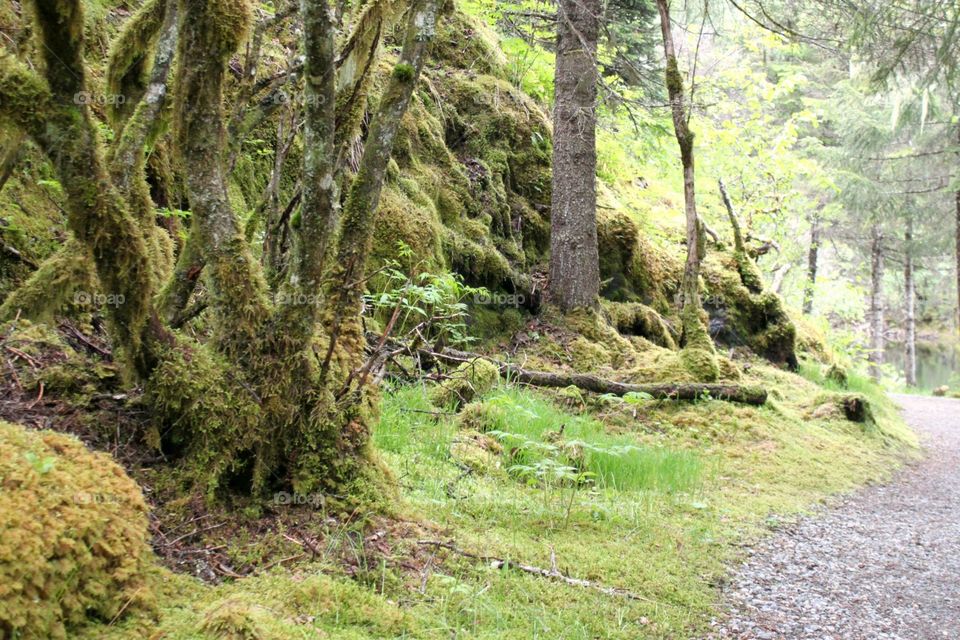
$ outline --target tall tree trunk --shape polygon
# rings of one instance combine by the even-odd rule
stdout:
[[[884,362],[885,330],[883,294],[882,288],[884,271],[884,259],[883,248],[884,236],[879,224],[874,224],[871,230],[871,278],[870,301],[870,343],[871,351],[869,357],[871,376],[878,381],[882,376],[881,366]]]
[[[804,289],[803,302],[802,311],[804,315],[810,315],[813,310],[816,283],[819,265],[819,253],[821,242],[821,237],[822,231],[820,217],[818,215],[813,218],[811,225],[810,242],[808,253],[808,261],[807,278]]]
[[[597,45],[602,4],[597,0],[560,0],[557,21],[557,44],[555,78],[554,132],[551,215],[551,248],[549,288],[552,300],[565,312],[578,307],[594,307],[598,302],[600,278],[596,221],[596,155]]]
[[[689,343],[692,335],[705,333],[700,316],[699,278],[700,264],[705,250],[696,205],[694,151],[694,136],[689,127],[689,116],[684,95],[684,82],[679,70],[672,33],[668,0],[657,0],[666,62],[666,81],[676,138],[679,146],[683,171],[687,249],[687,254],[681,286],[683,329],[682,343]]]
[[[907,385],[914,388],[917,384],[916,319],[916,305],[915,272],[913,253],[913,215],[909,213],[906,222],[904,254],[905,258],[904,266],[905,324],[906,333],[905,342],[905,376]]]
[[[955,192],[955,209],[956,221],[955,230],[956,234],[955,243],[956,268],[957,288],[957,329],[960,333],[960,188]],[[960,144],[960,128],[958,128],[958,144]]]

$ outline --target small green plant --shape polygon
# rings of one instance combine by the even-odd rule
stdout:
[[[466,285],[459,274],[449,273],[439,274],[418,270],[420,262],[405,270],[399,260],[390,260],[381,271],[383,285],[379,291],[366,295],[366,302],[374,317],[385,327],[384,335],[395,335],[407,337],[415,345],[440,342],[457,346],[466,346],[475,340],[467,331],[466,321],[468,308],[466,299],[487,294],[485,289]],[[413,250],[400,240],[397,244],[397,255],[401,260],[410,261],[413,257]]]
[[[36,472],[41,475],[45,475],[52,471],[55,465],[56,459],[52,456],[46,456],[42,458],[31,452],[25,452],[24,457]]]

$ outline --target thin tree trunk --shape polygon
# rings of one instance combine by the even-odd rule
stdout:
[[[355,350],[361,353],[363,337],[357,319],[361,311],[366,263],[372,247],[374,218],[396,135],[425,62],[428,46],[435,34],[438,0],[416,0],[410,10],[402,52],[382,96],[368,133],[356,178],[352,183],[344,208],[341,235],[332,278],[331,294],[326,305],[329,345],[321,370],[321,379],[325,379],[337,344],[345,333],[356,333],[348,338]],[[351,329],[344,331],[344,325],[354,325]]]
[[[178,65],[174,110],[176,148],[185,171],[187,188],[194,221],[192,233],[196,233],[206,264],[211,297],[210,307],[215,316],[218,330],[216,340],[224,353],[247,366],[256,358],[261,329],[269,314],[266,283],[259,265],[254,259],[243,236],[238,219],[228,199],[226,176],[223,165],[224,131],[223,87],[227,62],[235,50],[243,32],[220,38],[223,3],[203,0],[181,0],[182,17],[178,45],[178,58],[192,62]],[[242,13],[234,19],[243,23],[251,17]]]
[[[882,376],[881,366],[884,362],[885,330],[883,295],[882,288],[884,269],[884,263],[883,246],[884,236],[879,224],[874,224],[871,230],[871,278],[870,301],[870,339],[871,351],[869,358],[871,376],[878,381]]]
[[[916,323],[916,303],[915,274],[913,252],[913,216],[908,214],[906,224],[904,253],[905,257],[904,276],[906,317],[905,372],[906,384],[911,387],[915,387],[917,383]]]
[[[339,219],[339,189],[335,177],[336,95],[335,91],[336,27],[333,23],[333,14],[326,0],[301,0],[301,12],[304,21],[305,77],[303,143],[304,149],[302,198],[299,223],[291,225],[293,244],[290,254],[289,276],[281,291],[280,322],[276,325],[293,350],[302,349],[313,336],[319,309],[318,299],[321,294],[321,282],[333,248],[334,236]],[[268,235],[275,232],[268,228]]]
[[[602,6],[599,0],[560,0],[557,22],[558,31],[555,76],[554,133],[551,215],[551,250],[549,287],[552,301],[565,311],[580,307],[593,307],[598,303],[600,277],[596,220],[596,123],[597,77],[596,59],[600,17]]]
[[[699,280],[700,264],[705,248],[703,242],[696,205],[694,151],[694,136],[689,127],[689,116],[684,96],[684,84],[678,66],[672,32],[668,0],[657,0],[666,62],[666,81],[676,137],[680,151],[683,170],[686,226],[687,254],[681,286],[683,327],[682,342],[688,343],[692,334],[704,333],[699,314],[701,307],[699,292]]]
[[[957,329],[960,333],[960,188],[955,192],[955,209],[956,221],[955,230],[956,234],[955,243],[956,268],[957,288]],[[958,128],[958,143],[960,143],[960,128]]]
[[[779,295],[781,292],[784,281],[788,273],[790,272],[794,265],[791,263],[786,263],[778,268],[774,273],[773,279],[771,285],[771,290],[775,293]]]
[[[815,216],[812,221],[808,257],[807,279],[804,289],[803,303],[802,310],[804,315],[812,315],[815,293],[815,287],[818,273],[819,263],[819,251],[821,243],[821,236],[822,230],[819,216]]]

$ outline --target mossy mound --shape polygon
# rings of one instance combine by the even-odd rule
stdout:
[[[601,279],[604,284],[602,294],[607,299],[617,302],[641,302],[664,315],[674,312],[673,301],[679,289],[682,273],[682,258],[652,243],[633,218],[625,212],[600,209],[598,213],[598,233]]]
[[[621,333],[643,337],[659,346],[675,350],[676,344],[673,331],[662,315],[650,307],[641,303],[626,303],[608,302],[603,305],[611,322]]]
[[[430,400],[433,405],[440,407],[460,407],[489,391],[500,381],[500,375],[498,367],[489,360],[482,358],[477,358],[460,365],[445,379],[430,390]]]
[[[147,538],[147,507],[138,487],[107,454],[90,452],[78,439],[60,434],[35,431],[0,421],[0,631],[0,637],[65,638],[68,630],[92,620],[114,620],[122,614],[146,608],[151,594],[146,578],[150,554]]]
[[[704,262],[703,276],[708,294],[704,298],[704,308],[709,313],[711,334],[718,343],[734,347],[744,346],[773,363],[795,370],[798,366],[797,353],[797,330],[779,296],[771,292],[754,293],[743,283],[735,262],[727,255],[714,255]]]

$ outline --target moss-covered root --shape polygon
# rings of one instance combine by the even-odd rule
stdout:
[[[82,246],[74,240],[70,240],[49,258],[17,289],[0,306],[0,321],[8,320],[18,316],[35,320],[46,320],[51,318],[59,309],[72,300],[91,299],[99,290],[92,261]]]
[[[717,359],[714,345],[709,335],[701,311],[693,305],[686,305],[681,312],[681,321],[683,329],[683,347],[680,353],[681,361],[686,369],[696,380],[704,382],[711,382],[720,378],[720,368]]]
[[[76,438],[0,422],[0,636],[14,638],[66,638],[70,629],[94,619],[115,620],[121,615],[149,608],[151,592],[147,578],[151,552],[147,540],[147,508],[138,487],[107,454],[92,453]]]
[[[603,307],[609,317],[611,324],[623,334],[641,336],[659,346],[673,350],[677,348],[671,329],[662,316],[653,309],[640,303],[625,303],[605,302]]]

